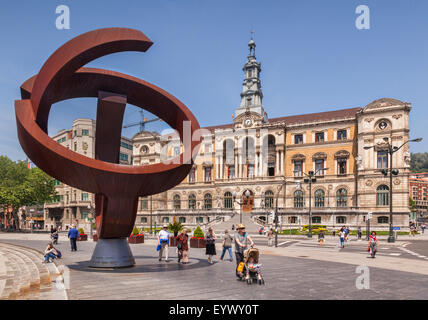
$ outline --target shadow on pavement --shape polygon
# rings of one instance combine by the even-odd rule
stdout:
[[[206,259],[189,258],[189,264],[184,265],[180,263],[177,263],[177,259],[169,259],[170,262],[160,261],[152,256],[138,256],[134,256],[137,264],[131,267],[115,268],[94,268],[89,266],[89,261],[85,261],[77,262],[73,264],[66,266],[73,270],[88,272],[101,273],[130,273],[128,274],[137,273],[162,272],[181,271],[205,268],[211,266]],[[140,261],[139,259],[145,259]]]

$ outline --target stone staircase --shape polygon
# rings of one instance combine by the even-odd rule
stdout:
[[[63,282],[63,278],[55,263],[43,263],[43,254],[37,251],[32,249],[10,244],[0,243],[0,300],[67,300],[67,295],[63,284],[56,286],[57,282]]]
[[[237,226],[240,222],[240,215],[241,214],[237,213],[229,220],[224,222],[221,222],[213,226],[214,232],[222,234],[226,229],[230,232],[232,232],[232,225],[235,225],[235,231]],[[250,217],[250,213],[243,213],[242,216],[242,224],[246,227],[246,231],[251,234],[253,234],[258,233],[261,226],[253,221]]]

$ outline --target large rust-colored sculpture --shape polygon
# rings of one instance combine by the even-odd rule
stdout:
[[[170,94],[152,84],[125,74],[102,69],[84,68],[85,64],[104,55],[124,51],[136,51],[145,52],[153,43],[140,31],[122,28],[109,28],[92,31],[81,35],[66,43],[52,54],[36,75],[24,82],[21,88],[22,100],[15,101],[18,136],[21,146],[32,161],[41,169],[66,184],[95,194],[97,231],[99,239],[121,239],[130,235],[136,218],[138,197],[150,195],[166,191],[179,183],[186,177],[192,166],[192,155],[196,154],[200,143],[200,139],[189,139],[199,127],[197,120],[186,106]],[[169,164],[161,163],[143,166],[128,166],[119,164],[119,155],[122,121],[126,103],[141,107],[161,118],[179,133],[185,151]],[[49,112],[52,104],[64,100],[78,97],[98,97],[95,149],[95,160],[69,150],[50,138],[47,133]],[[121,266],[104,261],[93,266],[107,265]],[[185,123],[189,124],[189,130],[186,129]]]

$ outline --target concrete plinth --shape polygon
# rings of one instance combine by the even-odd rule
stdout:
[[[89,266],[96,268],[110,268],[129,267],[135,265],[135,261],[128,243],[127,238],[116,238],[112,239],[98,239],[98,241],[92,256]]]

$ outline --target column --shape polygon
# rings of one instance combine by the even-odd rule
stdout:
[[[235,170],[235,178],[238,178],[239,173],[238,166],[238,157],[236,153],[235,155],[235,160],[234,164]]]
[[[259,176],[258,171],[258,167],[259,163],[258,158],[258,154],[256,151],[255,156],[254,171],[254,176],[257,177]]]
[[[225,177],[224,171],[225,167],[224,160],[222,156],[221,158],[221,179],[224,179]]]
[[[275,166],[275,175],[278,175],[280,173],[280,169],[279,165],[280,163],[279,154],[280,154],[279,150],[276,150]]]
[[[283,149],[281,152],[281,165],[280,163],[281,169],[281,174],[284,175],[284,165],[285,153]]]

